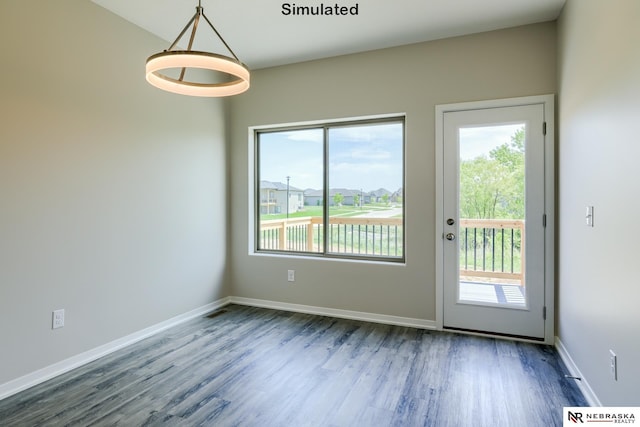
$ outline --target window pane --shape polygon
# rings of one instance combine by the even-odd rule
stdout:
[[[379,123],[331,127],[328,131],[329,226],[327,242],[327,252],[338,254],[351,254],[363,256],[403,257],[403,133],[403,122],[383,122]]]
[[[258,135],[258,167],[259,189],[258,199],[259,211],[258,249],[300,252],[323,252],[323,171],[324,141],[322,128],[313,129],[293,130],[273,132],[263,132]]]
[[[460,248],[459,299],[466,302],[501,304],[526,307],[525,272],[524,264],[525,220],[525,169],[526,123],[513,123],[464,127],[459,129],[459,224]]]

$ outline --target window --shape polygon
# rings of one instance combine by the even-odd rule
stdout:
[[[256,130],[255,134],[256,172],[255,192],[256,202],[255,247],[257,252],[263,252],[400,261],[404,260],[404,117],[329,123],[319,125]]]

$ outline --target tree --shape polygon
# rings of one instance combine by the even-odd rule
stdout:
[[[498,162],[501,167],[500,172],[502,175],[503,187],[501,188],[500,211],[501,217],[519,219],[524,219],[525,170],[525,131],[523,127],[514,133],[509,144],[504,144],[496,148],[490,152],[490,157]]]
[[[336,206],[341,206],[344,199],[344,196],[340,193],[335,193],[333,197],[335,207]]]
[[[387,193],[383,194],[382,199],[383,203],[387,205],[388,205],[389,201],[389,194],[385,194]]]
[[[460,165],[460,215],[464,218],[499,218],[524,219],[524,153],[525,131],[522,127],[513,134],[509,143],[505,143],[490,151],[488,156],[483,155],[470,160],[463,160]]]
[[[354,202],[354,206],[360,206],[360,196],[359,194],[355,194],[353,197]]]

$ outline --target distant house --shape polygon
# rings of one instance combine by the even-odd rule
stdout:
[[[323,203],[323,191],[321,190],[308,189],[304,191],[304,206],[321,206]]]
[[[371,197],[370,193],[363,192],[362,190],[356,190],[339,188],[329,189],[329,206],[335,206],[335,195],[340,193],[343,197],[341,205],[348,206],[353,206],[365,204],[371,202]],[[323,199],[324,195],[322,190],[317,190],[309,189],[304,191],[304,204],[307,206],[319,206],[323,204]]]
[[[292,186],[280,182],[260,181],[260,214],[280,214],[287,213],[287,205],[288,207],[288,213],[293,213],[297,212],[303,208],[304,200],[304,195],[303,190]],[[288,196],[288,205],[287,202],[287,194]]]
[[[380,189],[370,192],[372,200],[375,202],[383,202],[386,195],[388,201],[391,201],[391,198],[393,193],[387,189],[381,188]]]
[[[390,200],[395,203],[402,203],[403,201],[403,188],[400,188],[394,192],[391,196]]]

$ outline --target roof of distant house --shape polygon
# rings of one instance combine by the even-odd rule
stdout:
[[[369,196],[370,193],[359,190],[347,189],[341,188],[329,189],[329,196],[333,197],[334,195],[339,193],[346,197],[349,197],[358,195],[365,196]],[[323,190],[319,190],[307,189],[304,193],[306,197],[323,197]]]
[[[286,184],[279,182],[274,182],[263,180],[261,181],[260,182],[260,188],[263,189],[274,189],[280,191],[286,191],[287,189],[287,184]],[[303,191],[302,189],[289,185],[289,191]]]

